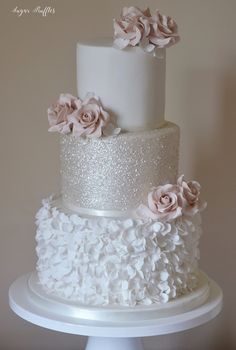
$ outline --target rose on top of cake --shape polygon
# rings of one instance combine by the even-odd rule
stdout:
[[[175,21],[169,16],[162,15],[159,10],[156,10],[152,16],[149,8],[142,10],[137,7],[124,7],[122,10],[120,19],[114,19],[114,47],[121,49],[125,49],[128,45],[134,47],[139,46],[146,52],[154,52],[158,48],[170,47],[179,41],[180,37],[178,33],[178,27]]]

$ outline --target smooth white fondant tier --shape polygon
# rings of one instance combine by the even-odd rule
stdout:
[[[146,53],[138,47],[131,47],[121,50],[113,48],[111,40],[102,40],[94,42],[77,43],[77,84],[78,96],[83,99],[88,92],[93,92],[100,97],[105,109],[109,110],[111,114],[116,120],[119,127],[126,131],[148,130],[155,129],[164,123],[165,91],[165,49],[160,49],[158,57]]]
[[[127,215],[132,215],[132,212],[137,206],[146,201],[147,195],[153,187],[167,183],[176,183],[178,171],[179,145],[179,127],[171,123],[166,123],[166,125],[156,130],[121,134],[116,137],[106,137],[98,139],[89,139],[77,138],[71,135],[63,135],[61,138],[61,162],[62,192],[63,200],[66,206],[82,214],[91,214],[91,210],[100,211],[101,215],[110,216],[119,216],[123,214]]]
[[[37,267],[39,280],[46,292],[86,305],[121,305],[125,306],[148,305],[155,303],[164,303],[168,301],[195,289],[198,283],[198,273],[197,264],[199,257],[198,245],[201,232],[200,216],[178,218],[171,223],[163,223],[150,220],[125,218],[84,217],[64,209],[60,201],[56,202],[50,199],[43,202],[43,206],[37,214],[37,232],[36,237],[37,245],[36,249],[38,258]]]

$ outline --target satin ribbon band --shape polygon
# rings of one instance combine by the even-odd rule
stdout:
[[[126,217],[133,218],[137,218],[137,214],[136,214],[135,210],[128,210],[124,211],[116,210],[100,210],[96,209],[84,208],[79,207],[72,203],[67,201],[63,200],[64,207],[79,214],[89,216],[108,217],[122,218]]]
[[[40,284],[36,271],[29,276],[28,283],[28,294],[33,302],[40,308],[42,308],[58,315],[93,321],[103,321],[107,322],[111,321],[116,322],[124,322],[131,321],[156,319],[162,317],[166,317],[189,311],[203,304],[209,296],[209,284],[207,276],[201,272],[199,275],[199,285],[196,290],[176,299],[164,304],[138,305],[134,307],[120,306],[100,306],[82,305],[77,302],[70,301],[45,292]]]

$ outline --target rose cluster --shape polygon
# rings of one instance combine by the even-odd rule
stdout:
[[[162,15],[157,9],[153,15],[151,15],[149,8],[142,10],[136,7],[124,7],[121,14],[121,19],[118,20],[114,19],[114,45],[116,48],[123,49],[128,46],[135,46],[139,45],[145,52],[153,52],[157,48],[161,48],[168,47],[176,43],[180,40],[178,33],[178,28],[176,22],[171,17]]]
[[[69,94],[61,94],[57,102],[48,109],[48,120],[50,125],[49,132],[58,132],[64,134],[72,133],[76,136],[81,137],[98,138],[102,136],[117,135],[120,131],[120,129],[115,127],[108,112],[104,110],[99,98],[92,93],[88,93],[84,101],[80,100],[80,99]]]
[[[164,222],[171,221],[183,215],[192,216],[205,209],[207,203],[200,200],[200,193],[201,185],[196,181],[185,181],[184,177],[182,174],[178,179],[176,185],[169,184],[163,185],[153,189],[148,195],[148,202],[147,206],[141,204],[138,208],[137,212],[139,216],[145,217]]]

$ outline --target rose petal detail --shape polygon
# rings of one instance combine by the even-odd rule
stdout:
[[[177,182],[181,189],[183,201],[183,213],[186,215],[192,216],[197,214],[198,212],[202,211],[206,208],[207,204],[206,202],[201,200],[200,197],[201,185],[196,181],[188,181],[190,182],[185,181],[184,176],[185,175],[182,175],[178,178]]]
[[[142,10],[137,7],[124,7],[121,14],[121,18],[113,21],[114,29],[114,47],[120,49],[124,49],[128,46],[139,46],[146,52],[154,52],[156,48],[161,48],[168,47],[177,43],[180,39],[176,22],[171,17],[163,15],[157,10],[152,16],[149,9]]]
[[[99,138],[103,136],[115,136],[119,134],[121,130],[120,128],[116,128],[108,112],[104,110],[99,98],[93,93],[89,92],[83,102],[70,94],[61,94],[56,104],[52,105],[48,110],[48,120],[50,125],[49,132],[58,132],[64,134],[72,133],[78,137]]]
[[[67,134],[71,132],[72,128],[72,124],[69,120],[69,116],[74,113],[75,109],[76,111],[77,106],[80,102],[77,98],[69,94],[60,94],[59,98],[56,103],[49,107],[48,110],[48,116],[49,126],[50,124],[49,132],[58,132],[63,134]]]
[[[148,193],[147,200],[147,205],[141,204],[137,207],[136,214],[143,218],[148,218],[152,220],[156,220],[164,222],[170,222],[174,220],[183,215],[193,216],[206,208],[206,202],[200,200],[200,189],[201,187],[199,183],[195,181],[186,182],[182,174],[178,179],[176,184],[166,184],[153,189],[152,191]]]

